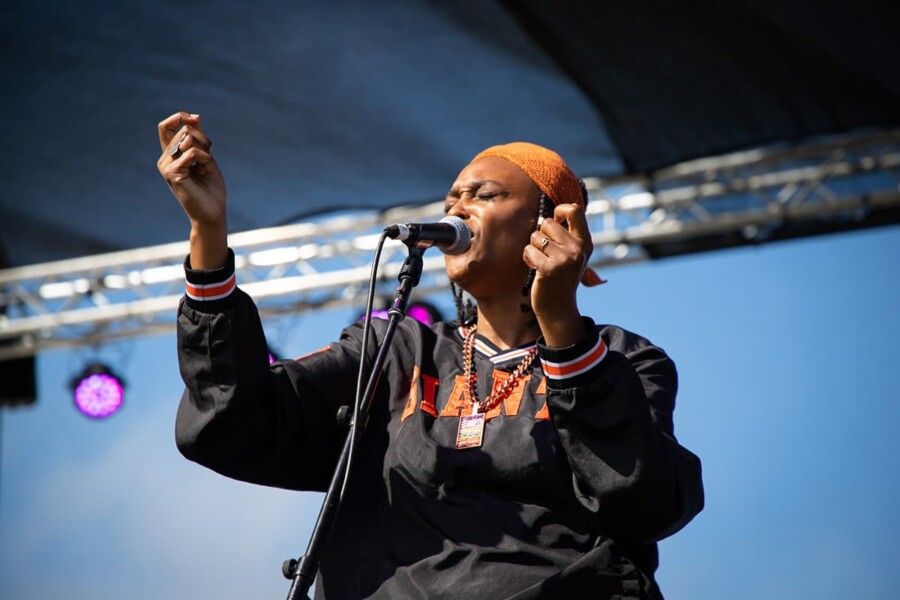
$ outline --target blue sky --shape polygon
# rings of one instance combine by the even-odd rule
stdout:
[[[580,306],[587,315],[637,331],[665,348],[677,363],[681,379],[675,434],[703,460],[708,507],[686,529],[662,543],[659,579],[668,600],[900,598],[900,553],[894,548],[900,529],[895,503],[900,487],[896,342],[900,335],[900,228],[894,227],[617,267],[603,272],[610,284],[581,292]],[[49,597],[158,599],[284,597],[289,586],[280,576],[281,560],[302,553],[320,502],[320,495],[268,489],[231,481],[182,459],[173,445],[174,415],[181,391],[172,336],[158,336],[102,349],[52,352],[39,356],[39,400],[34,407],[3,410],[0,486],[0,598],[14,600]],[[129,383],[124,410],[104,422],[91,422],[75,411],[65,385],[70,377],[95,354],[113,359]],[[296,357],[332,340],[353,315],[350,309],[296,316],[266,325],[274,346]],[[432,299],[449,309],[449,293]]]

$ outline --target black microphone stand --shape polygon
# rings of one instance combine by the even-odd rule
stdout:
[[[348,435],[324,499],[305,554],[299,560],[293,559],[286,560],[281,567],[284,577],[293,580],[286,600],[308,599],[307,592],[314,582],[319,563],[319,556],[339,508],[347,465],[353,451],[352,436]],[[358,427],[364,428],[367,422],[371,405],[396,328],[405,316],[412,290],[419,283],[423,269],[423,255],[426,249],[409,245],[409,254],[398,276],[400,283],[393,303],[388,313],[388,324],[365,389],[363,401],[355,418]],[[339,410],[337,418],[340,424],[345,426],[350,423],[350,415],[346,405]],[[367,349],[363,348],[360,357],[362,361]]]

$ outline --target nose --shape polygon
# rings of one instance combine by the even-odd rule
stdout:
[[[466,199],[463,196],[454,203],[446,213],[447,216],[453,216],[458,217],[465,220],[469,218],[469,213],[467,207]]]

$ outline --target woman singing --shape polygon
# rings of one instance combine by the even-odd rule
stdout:
[[[384,369],[341,510],[323,552],[316,589],[317,598],[661,599],[654,577],[658,560],[656,543],[686,525],[703,507],[700,461],[674,439],[672,422],[678,376],[672,361],[648,340],[612,325],[599,325],[580,312],[576,299],[577,285],[601,282],[586,265],[593,247],[585,215],[585,188],[556,153],[536,145],[520,142],[487,148],[464,167],[446,194],[445,213],[462,219],[472,232],[471,246],[462,254],[446,256],[446,269],[458,304],[458,321],[427,326],[408,318],[400,323]],[[190,254],[185,261],[187,290],[178,314],[178,353],[186,388],[177,416],[177,445],[186,457],[230,477],[269,486],[322,491],[327,487],[346,433],[335,421],[338,408],[354,402],[357,369],[363,351],[371,365],[386,322],[373,322],[375,341],[363,350],[361,324],[346,328],[335,343],[300,359],[268,364],[265,338],[254,303],[235,283],[233,255],[226,245],[226,188],[198,116],[178,112],[158,124],[162,153],[157,166],[191,221]]]

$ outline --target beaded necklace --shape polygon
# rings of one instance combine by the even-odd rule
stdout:
[[[457,435],[456,448],[461,449],[482,446],[485,414],[506,399],[529,368],[538,353],[536,347],[532,347],[524,357],[511,375],[500,385],[498,389],[483,400],[478,400],[476,387],[477,377],[474,366],[474,345],[476,329],[476,323],[468,328],[463,346],[464,378],[466,383],[465,392],[467,404],[472,405],[472,412],[468,415],[461,415]]]

